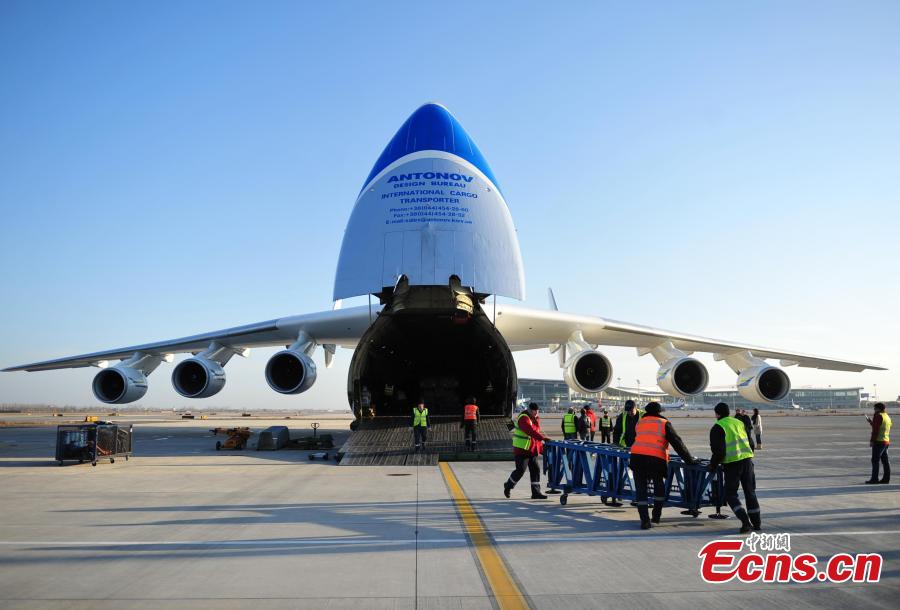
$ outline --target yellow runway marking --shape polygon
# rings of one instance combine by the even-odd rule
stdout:
[[[489,536],[483,522],[466,496],[448,463],[441,462],[439,466],[453,498],[458,512],[473,546],[482,570],[485,575],[498,606],[502,609],[511,609],[530,608],[525,597],[512,577],[507,566]]]

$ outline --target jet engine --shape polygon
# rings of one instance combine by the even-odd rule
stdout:
[[[273,355],[268,362],[265,369],[265,375],[268,385],[277,392],[284,394],[299,394],[311,388],[316,379],[316,367],[312,359],[304,352],[291,349],[287,349]]]
[[[660,367],[657,374],[657,384],[665,393],[674,396],[687,397],[702,393],[708,384],[709,377],[706,367],[696,359],[688,357],[677,357],[664,362]]]
[[[110,404],[121,404],[133,402],[140,399],[146,394],[148,387],[147,377],[140,371],[129,367],[117,366],[101,370],[95,377],[92,384],[93,392],[96,398],[102,402]]]
[[[612,366],[608,358],[597,350],[584,350],[570,357],[564,366],[564,379],[568,386],[576,391],[584,393],[598,393],[608,386],[612,378]]]
[[[738,374],[737,389],[741,396],[753,402],[766,403],[776,402],[786,397],[790,390],[791,386],[788,376],[780,369],[767,365],[760,365],[745,369]]]
[[[188,398],[205,398],[215,395],[225,386],[226,376],[222,365],[216,362],[200,356],[196,356],[182,361],[174,369],[172,375],[172,382],[175,390],[181,395]]]

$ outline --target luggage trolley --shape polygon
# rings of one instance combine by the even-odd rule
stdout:
[[[108,423],[92,423],[88,424],[60,425],[57,430],[57,435],[55,459],[61,467],[67,461],[76,461],[80,464],[90,460],[92,466],[96,466],[99,460],[107,459],[114,464],[116,457],[124,457],[126,461],[133,455],[133,424],[126,427]]]

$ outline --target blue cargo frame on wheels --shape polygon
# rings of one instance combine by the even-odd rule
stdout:
[[[568,440],[564,441],[548,441],[544,443],[543,469],[546,476],[548,488],[561,492],[560,501],[565,506],[569,494],[581,494],[630,500],[635,500],[635,485],[633,475],[629,467],[631,454],[629,449],[615,445],[581,441]],[[702,460],[696,465],[688,465],[679,457],[672,455],[669,460],[664,493],[660,494],[657,489],[647,495],[651,506],[653,495],[665,495],[667,506],[682,507],[696,517],[701,507],[715,507],[718,514],[723,503],[724,486],[723,473],[720,465],[713,474],[707,471],[708,460]]]

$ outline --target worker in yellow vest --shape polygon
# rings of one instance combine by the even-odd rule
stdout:
[[[604,409],[602,415],[599,419],[599,426],[601,434],[601,443],[611,443],[612,425],[612,419],[609,415],[608,411]]]
[[[532,401],[527,409],[516,417],[512,438],[515,467],[503,487],[504,496],[510,499],[510,492],[521,478],[527,467],[530,477],[532,499],[544,499],[548,497],[540,491],[540,478],[541,470],[538,458],[542,454],[543,442],[551,439],[542,433],[538,405]]]
[[[419,401],[417,407],[413,410],[412,423],[414,434],[415,451],[419,451],[425,448],[427,437],[427,430],[429,425],[428,418],[428,410],[425,406],[424,401]]]
[[[575,411],[573,407],[569,407],[567,411],[563,416],[561,424],[564,440],[575,439],[577,430]]]
[[[756,486],[753,458],[753,441],[743,421],[730,416],[730,409],[726,403],[718,403],[715,407],[717,421],[710,430],[710,444],[712,456],[708,469],[713,473],[720,463],[724,466],[724,498],[742,523],[740,533],[747,533],[752,529],[757,530],[761,529],[761,516],[759,503],[755,492]],[[746,509],[742,506],[738,493],[739,487],[743,488],[744,495],[747,505]]]
[[[872,471],[871,478],[864,483],[869,484],[888,484],[890,480],[890,464],[888,454],[888,450],[890,443],[890,430],[892,426],[891,418],[886,412],[885,404],[879,402],[874,405],[874,415],[870,421],[872,429],[870,440],[870,446],[872,450]],[[883,478],[879,480],[879,462],[883,467]]]
[[[618,416],[614,425],[613,434],[613,443],[618,445],[623,448],[630,447],[634,440],[635,436],[635,427],[641,416],[642,412],[636,408],[635,402],[629,398],[625,403],[623,412]]]
[[[479,409],[477,405],[475,397],[470,396],[463,408],[463,419],[462,424],[464,431],[465,445],[467,450],[473,450],[477,449],[477,439],[476,430],[479,417]]]

